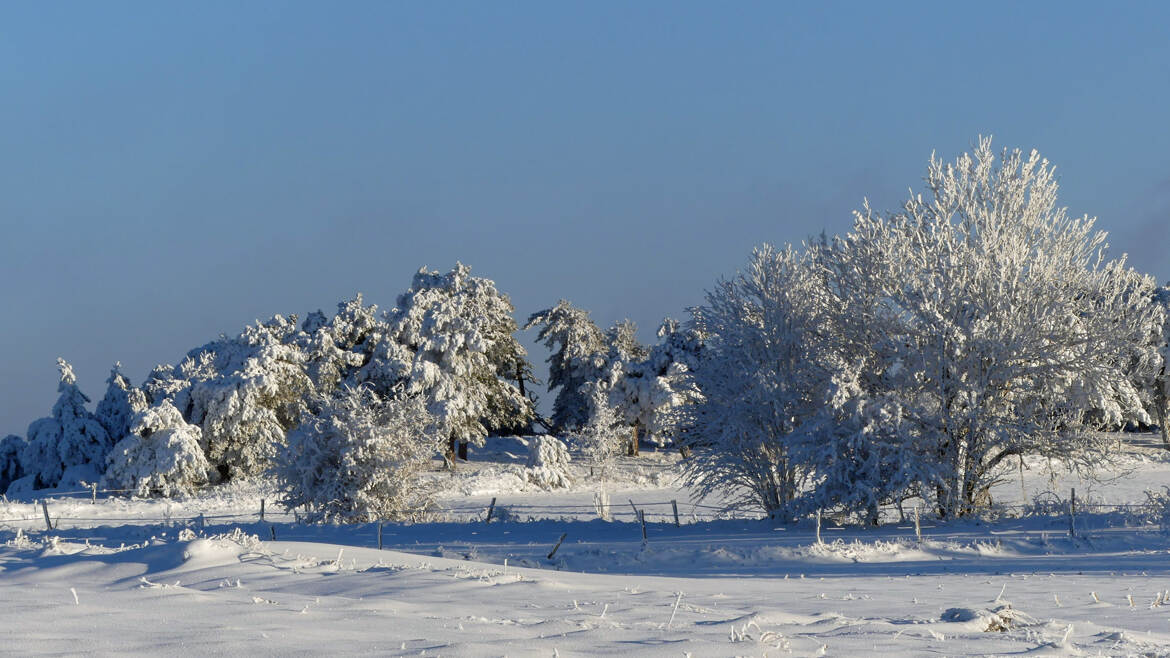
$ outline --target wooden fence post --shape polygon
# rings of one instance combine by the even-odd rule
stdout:
[[[41,501],[44,517],[48,531],[52,531],[53,527],[50,518],[46,500],[42,499]]]
[[[549,560],[553,559],[553,558],[563,541],[566,537],[568,533],[562,533],[562,534],[551,551],[547,556]]]
[[[497,500],[496,497],[493,497],[489,506],[486,517],[485,523],[490,523],[494,512],[494,508]]]
[[[96,482],[91,484],[91,493],[92,495],[91,500],[91,504],[96,505],[97,484]]]
[[[680,527],[680,523],[677,504],[677,501],[672,499],[671,503],[673,512],[674,520],[676,527]]]
[[[1076,506],[1076,497],[1075,488],[1072,488],[1069,503],[1069,536],[1075,538],[1076,536],[1075,522]]]
[[[377,539],[377,545],[379,550],[383,550],[383,522],[379,520],[378,524]]]
[[[645,510],[638,510],[638,520],[640,521],[643,540],[644,544],[647,540],[647,531],[645,517]]]
[[[265,499],[262,498],[260,502],[260,508],[259,519],[262,524],[265,519]]]
[[[815,531],[817,544],[822,544],[821,531],[822,516],[822,512],[819,508],[816,513],[816,527]]]

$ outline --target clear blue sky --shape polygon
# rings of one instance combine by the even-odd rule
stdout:
[[[919,183],[932,149],[951,159],[981,134],[995,134],[997,145],[1040,149],[1061,171],[1063,202],[1075,214],[1098,215],[1115,251],[1164,282],[1170,272],[1170,3],[983,2],[973,3],[387,2],[273,3],[245,2],[6,3],[0,6],[0,303],[0,433],[23,433],[55,400],[55,357],[73,361],[84,390],[98,400],[111,362],[119,359],[136,384],[156,362],[175,362],[189,349],[261,317],[325,309],[357,291],[388,307],[420,265],[446,270],[459,259],[512,295],[519,319],[564,297],[591,311],[601,325],[629,315],[649,336],[663,315],[682,317],[718,276],[734,273],[757,242],[798,242],[811,233],[845,231],[863,196],[886,209]]]

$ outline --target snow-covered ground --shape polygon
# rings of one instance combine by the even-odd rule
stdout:
[[[440,491],[438,521],[398,526],[378,525],[305,526],[279,508],[277,492],[264,482],[238,483],[183,500],[150,501],[80,495],[50,499],[46,505],[57,528],[46,531],[43,506],[30,501],[0,502],[0,628],[6,641],[1,651],[17,654],[128,653],[267,655],[371,654],[406,655],[831,655],[1170,655],[1170,539],[1145,523],[1140,507],[1115,507],[1145,502],[1144,490],[1170,484],[1170,454],[1127,437],[1126,453],[1112,481],[1092,482],[1061,474],[1053,479],[1038,461],[1000,483],[995,500],[1008,505],[1046,501],[1063,510],[1073,486],[1081,504],[1072,538],[1067,514],[1019,517],[1011,506],[995,521],[941,524],[923,519],[918,540],[911,513],[875,529],[839,527],[826,518],[819,544],[813,522],[786,527],[693,505],[677,477],[677,455],[664,451],[623,460],[611,483],[612,522],[599,520],[583,465],[568,490],[545,491],[525,481],[523,442],[505,439],[474,453],[455,475],[432,472]],[[630,502],[648,513],[645,541]],[[672,500],[678,503],[680,526],[674,524]],[[494,497],[493,521],[483,522]],[[259,521],[260,499],[265,500],[265,521]]]

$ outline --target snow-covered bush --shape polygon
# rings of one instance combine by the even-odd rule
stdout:
[[[202,433],[198,426],[187,423],[168,399],[138,413],[131,420],[129,434],[115,445],[108,456],[104,484],[106,488],[131,491],[136,496],[161,496],[168,497],[190,493],[208,482],[209,464],[205,457],[201,442]]]
[[[312,521],[368,522],[378,520],[410,520],[423,516],[430,502],[430,494],[419,477],[437,450],[442,438],[435,418],[428,412],[424,398],[403,394],[383,400],[367,388],[342,387],[335,398],[319,402],[320,412],[289,433],[288,440],[275,459],[272,470],[285,491],[283,502],[288,508],[305,507],[305,517]]]
[[[28,442],[22,450],[20,460],[24,472],[33,478],[37,488],[54,487],[60,484],[66,468],[89,464],[100,467],[110,446],[108,434],[101,424],[84,406],[90,401],[79,389],[71,366],[59,357],[57,363],[60,374],[59,397],[52,410],[52,415],[33,422],[27,431]]]
[[[1145,491],[1147,500],[1143,510],[1145,523],[1156,524],[1163,533],[1170,533],[1170,487],[1163,487],[1162,491],[1150,490]]]
[[[569,471],[569,464],[571,460],[568,449],[561,441],[551,435],[540,435],[530,438],[528,446],[529,450],[526,467],[526,474],[528,481],[545,489],[561,488],[570,486],[571,482]]]

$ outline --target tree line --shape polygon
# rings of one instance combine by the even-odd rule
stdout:
[[[409,518],[427,506],[417,473],[438,453],[452,466],[493,435],[551,432],[576,442],[596,460],[637,453],[641,440],[681,450],[686,476],[699,495],[715,493],[783,520],[830,509],[875,523],[880,506],[917,496],[945,519],[973,514],[990,504],[990,489],[1016,460],[1039,454],[1091,472],[1109,462],[1111,443],[1095,430],[1132,425],[1160,428],[1168,448],[1167,410],[1170,405],[1170,289],[1106,254],[1106,234],[1058,205],[1055,170],[1035,152],[994,151],[984,138],[952,163],[931,157],[923,190],[887,214],[862,206],[845,236],[819,236],[798,247],[758,247],[744,270],[715,284],[685,322],[665,319],[652,346],[642,345],[628,320],[602,331],[584,311],[563,300],[517,324],[509,297],[461,263],[447,273],[421,269],[393,308],[382,312],[359,296],[339,304],[335,315],[277,316],[192,350],[176,365],[157,366],[137,388],[114,366],[105,396],[91,413],[69,365],[60,359],[60,396],[49,417],[32,422],[26,436],[0,440],[0,486],[15,494],[87,480],[145,495],[177,496],[204,485],[271,472],[284,484],[289,506],[302,506],[319,519]],[[550,351],[546,388],[556,396],[548,419],[537,413],[534,369],[516,334],[530,328]]]

